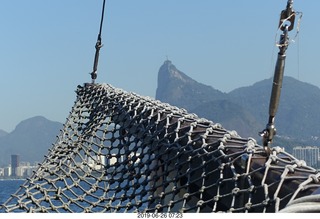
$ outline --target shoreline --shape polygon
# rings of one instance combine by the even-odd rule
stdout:
[[[19,178],[0,178],[0,181],[24,181],[27,179]]]

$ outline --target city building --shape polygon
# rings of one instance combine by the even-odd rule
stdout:
[[[5,167],[4,170],[4,177],[7,177],[11,176],[11,166],[7,166],[9,167]]]
[[[11,163],[6,167],[4,167],[0,168],[0,178],[25,178],[30,177],[33,173],[35,171],[38,169],[38,165],[36,163],[33,165],[30,164],[30,162],[21,162],[20,159],[20,155],[11,155]]]
[[[297,146],[293,148],[293,156],[300,160],[304,160],[307,164],[308,165],[315,168],[319,168],[319,151],[320,153],[319,147],[315,146]]]
[[[20,156],[18,155],[11,155],[11,176],[13,176],[14,177],[20,175],[17,173],[20,162]]]

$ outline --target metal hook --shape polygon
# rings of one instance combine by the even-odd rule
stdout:
[[[284,26],[288,25],[288,31],[291,31],[294,27],[295,19],[295,15],[296,15],[294,10],[293,9],[293,0],[288,0],[286,9],[281,12],[279,24],[279,28],[283,31],[285,31],[286,27]],[[288,21],[290,24],[289,26],[286,22]]]

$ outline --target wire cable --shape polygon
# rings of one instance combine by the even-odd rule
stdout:
[[[99,57],[100,48],[103,46],[102,43],[102,39],[101,39],[103,23],[105,10],[105,6],[106,0],[103,0],[102,11],[100,23],[99,33],[97,39],[97,41],[95,47],[96,51],[95,52],[94,62],[93,66],[93,70],[91,74],[92,84],[94,84],[97,77],[97,72]]]

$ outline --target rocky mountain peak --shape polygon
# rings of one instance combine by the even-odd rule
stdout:
[[[175,67],[170,60],[166,60],[162,66],[160,67],[158,75],[158,81],[165,82],[166,84],[166,82],[174,80],[179,81],[184,83],[193,81],[193,80]],[[160,86],[163,83],[159,83]]]
[[[209,86],[200,83],[188,76],[177,68],[173,64],[170,60],[166,60],[160,68],[158,74],[158,85],[156,93],[156,98],[164,102],[173,103],[178,107],[187,108],[191,107],[196,104],[200,103],[212,98],[207,96],[208,93],[217,93],[223,96],[223,93]],[[215,100],[215,94],[211,97]]]

